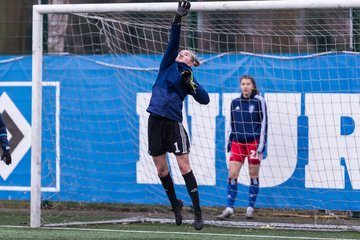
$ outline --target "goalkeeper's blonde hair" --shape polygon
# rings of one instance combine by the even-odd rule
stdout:
[[[200,61],[196,56],[195,52],[191,50],[188,50],[191,56],[192,61],[195,67],[196,67],[200,66],[201,62]]]

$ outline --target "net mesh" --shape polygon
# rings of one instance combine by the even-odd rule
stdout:
[[[239,79],[244,73],[254,76],[261,94],[265,97],[268,107],[269,126],[267,151],[261,164],[260,177],[260,190],[256,207],[272,213],[273,221],[285,221],[274,217],[287,213],[296,214],[300,209],[313,216],[314,211],[329,210],[338,217],[359,210],[360,165],[357,147],[360,141],[355,124],[360,118],[359,97],[360,85],[358,80],[360,13],[359,9],[293,10],[279,10],[208,12],[193,12],[183,19],[180,48],[195,50],[203,64],[194,70],[195,76],[209,93],[211,101],[209,105],[201,106],[191,97],[187,98],[184,105],[184,125],[189,134],[191,142],[190,161],[198,182],[202,206],[223,208],[226,204],[229,154],[226,149],[230,117],[230,102],[240,94]],[[59,84],[58,95],[55,87],[44,88],[43,151],[43,184],[54,187],[52,191],[43,193],[44,200],[51,201],[56,205],[66,202],[124,203],[137,208],[140,204],[169,205],[152,160],[147,151],[147,108],[162,56],[167,46],[173,13],[142,13],[129,12],[98,14],[91,13],[67,14],[49,14],[49,23],[45,43],[48,51],[44,61],[44,81],[54,81]],[[187,205],[191,205],[183,180],[173,155],[168,155],[168,161],[179,198],[183,199]],[[249,181],[248,164],[244,164],[238,180],[240,184],[236,206],[240,209],[247,206]],[[59,99],[58,114],[55,114],[56,99]]]

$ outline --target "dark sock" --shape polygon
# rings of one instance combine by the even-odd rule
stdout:
[[[173,209],[178,203],[176,196],[176,195],[173,182],[171,177],[169,172],[168,175],[164,177],[159,177],[162,183],[162,185],[169,199],[172,206]]]
[[[201,211],[199,198],[198,189],[197,183],[194,175],[192,171],[189,172],[184,175],[183,176],[184,179],[186,184],[187,190],[191,198],[195,212]]]

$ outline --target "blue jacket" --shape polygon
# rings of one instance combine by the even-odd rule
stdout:
[[[179,51],[180,36],[181,24],[172,24],[170,40],[166,51],[161,62],[158,75],[155,84],[153,85],[152,94],[147,111],[152,114],[165,117],[178,122],[182,122],[182,112],[183,102],[186,96],[189,94],[193,96],[195,100],[201,104],[208,104],[210,100],[208,94],[194,78],[194,81],[198,86],[195,93],[190,92],[181,77],[181,72],[185,70],[192,70],[187,64],[174,62],[177,56]]]
[[[8,149],[9,145],[8,141],[7,136],[6,126],[2,118],[1,112],[0,114],[0,141],[1,147],[3,150],[3,151],[7,149]]]
[[[255,140],[259,140],[258,150],[257,148],[258,153],[263,153],[265,149],[266,145],[267,137],[267,123],[268,123],[266,102],[262,96],[256,94],[252,94],[249,98],[245,98],[241,93],[240,98],[234,99],[231,104],[231,133],[229,139],[230,143],[232,141],[243,142],[241,143],[251,142]]]

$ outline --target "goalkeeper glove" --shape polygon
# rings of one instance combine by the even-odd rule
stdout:
[[[185,83],[185,84],[191,92],[191,93],[196,94],[196,90],[198,86],[194,81],[192,71],[186,70],[185,70],[180,74],[182,74],[182,78]]]
[[[182,17],[186,16],[189,12],[191,5],[189,1],[187,0],[179,0],[178,7],[177,11],[176,12],[175,19],[174,17],[173,23],[177,24],[181,23],[181,21]]]
[[[5,165],[10,165],[12,161],[11,155],[10,152],[10,147],[8,146],[4,149],[3,150],[3,155],[1,156],[1,160],[5,162],[7,164]]]

